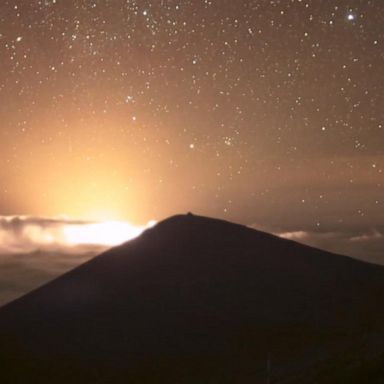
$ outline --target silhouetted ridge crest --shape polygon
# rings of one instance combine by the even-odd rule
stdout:
[[[2,382],[27,382],[30,377],[37,378],[37,383],[119,383],[202,382],[223,383],[223,377],[230,381],[263,382],[266,356],[271,353],[279,370],[276,375],[281,379],[295,378],[305,367],[317,368],[319,363],[349,350],[356,338],[375,332],[380,334],[384,320],[384,268],[325,252],[226,221],[188,214],[170,217],[144,232],[139,238],[112,249],[0,310],[0,364],[0,378]],[[327,384],[333,380],[315,381]]]
[[[187,214],[175,215],[160,222],[155,226],[144,233],[144,237],[155,234],[157,236],[163,237],[164,240],[172,242],[177,240],[180,236],[184,238],[189,237],[196,240],[196,235],[201,239],[207,239],[225,241],[239,236],[246,237],[253,237],[257,236],[266,240],[272,238],[283,242],[287,242],[287,240],[278,238],[278,237],[238,224],[219,219],[210,218],[189,213]]]

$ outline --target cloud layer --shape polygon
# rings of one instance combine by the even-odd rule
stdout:
[[[369,230],[354,228],[343,232],[337,231],[320,231],[300,230],[285,232],[275,232],[275,234],[281,237],[292,240],[332,252],[351,256],[365,261],[384,265],[384,228],[373,228]]]
[[[0,306],[24,294],[90,259],[110,247],[100,244],[100,240],[109,227],[102,223],[70,220],[63,218],[52,219],[48,218],[19,216],[5,217],[0,217]],[[348,228],[342,232],[334,229],[314,231],[308,228],[299,228],[291,230],[285,230],[281,228],[268,228],[258,225],[251,226],[275,234],[281,237],[327,250],[336,253],[352,256],[367,261],[384,265],[384,227],[374,228],[369,230],[353,227]],[[127,223],[127,227],[113,227],[128,232],[133,229]],[[131,235],[139,232],[146,227],[135,227]],[[94,234],[99,244],[91,244]],[[112,240],[119,239],[114,232]],[[80,241],[75,246],[76,239]]]
[[[0,216],[0,305],[7,303],[68,271],[74,268],[107,249],[114,244],[123,242],[138,235],[146,228],[151,225],[136,227],[124,222],[94,222],[71,220],[64,218],[50,218],[19,216]]]
[[[0,216],[0,254],[12,254],[29,253],[39,251],[59,252],[84,253],[92,251],[105,249],[131,239],[141,233],[147,226],[134,226],[124,222],[97,222],[79,221],[60,218],[56,219],[36,217],[18,216]]]
[[[255,229],[264,231],[286,239],[294,241],[334,253],[353,257],[363,261],[377,264],[384,265],[384,225],[376,225],[371,227],[363,225],[357,225],[353,223],[345,223],[342,229],[336,226],[325,226],[313,228],[305,225],[293,227],[283,225],[271,225],[267,226],[258,223],[254,223],[249,226]]]
[[[85,262],[99,253],[98,251],[93,251],[85,252],[82,249],[81,253],[65,252],[36,251],[31,253],[0,254],[0,306],[11,301],[72,269]]]

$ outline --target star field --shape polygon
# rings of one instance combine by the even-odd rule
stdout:
[[[238,0],[160,0],[156,1],[112,0],[2,1],[0,7],[0,159],[1,163],[0,208],[2,214],[67,215],[86,218],[106,215],[142,222],[186,210],[289,230],[300,228],[316,231],[331,231],[338,227],[383,228],[384,156],[384,5],[381,0],[318,1],[312,0]]]

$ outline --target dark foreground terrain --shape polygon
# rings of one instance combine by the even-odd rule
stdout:
[[[318,250],[231,223],[190,215],[181,215],[165,220],[135,240],[111,250],[14,302],[0,309],[0,383],[6,383],[248,383],[325,383],[384,383],[384,268]]]

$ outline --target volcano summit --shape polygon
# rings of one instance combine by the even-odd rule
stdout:
[[[384,336],[384,268],[322,251],[229,222],[189,214],[171,217],[148,229],[138,238],[106,252],[51,282],[0,309],[0,380],[5,383],[241,383],[358,383],[370,374],[370,384],[381,382],[384,376],[381,371]]]

